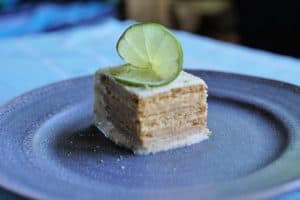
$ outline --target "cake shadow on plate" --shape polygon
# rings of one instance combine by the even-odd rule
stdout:
[[[84,129],[72,132],[72,133],[62,135],[62,139],[56,141],[55,147],[58,152],[64,152],[66,156],[73,156],[77,154],[92,154],[92,155],[101,153],[101,154],[113,156],[127,156],[133,154],[132,152],[126,149],[116,145],[111,141],[104,136],[94,125],[90,125]]]

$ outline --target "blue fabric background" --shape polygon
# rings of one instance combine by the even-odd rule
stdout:
[[[96,69],[111,65],[116,65],[122,63],[116,52],[115,47],[117,40],[122,32],[131,22],[120,22],[113,19],[109,19],[102,23],[97,25],[60,32],[40,35],[39,34],[18,38],[4,39],[0,39],[0,104],[5,102],[14,97],[29,90],[57,81],[74,77],[93,73]],[[274,79],[295,84],[300,86],[300,61],[294,58],[282,56],[231,44],[225,43],[207,38],[194,35],[184,32],[175,32],[183,46],[184,52],[184,69],[204,69],[231,72]],[[296,191],[279,197],[279,199],[289,200],[292,199],[300,199],[300,192]],[[7,199],[9,194],[4,192],[0,193],[0,199]]]
[[[113,16],[116,12],[115,4],[112,1],[110,4],[106,3],[101,3],[92,2],[88,3],[82,3],[62,4],[62,5],[50,3],[43,3],[36,5],[27,5],[23,6],[16,11],[13,10],[5,12],[0,15],[0,37],[13,37],[33,33],[49,31],[59,29],[70,26],[85,23],[91,23],[95,21],[99,21],[105,19],[109,16]]]

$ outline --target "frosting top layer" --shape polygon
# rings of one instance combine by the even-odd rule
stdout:
[[[190,86],[202,84],[202,85],[206,85],[204,81],[200,78],[189,73],[182,71],[176,79],[170,83],[166,85],[158,87],[144,88],[146,87],[136,87],[128,86],[124,85],[124,88],[130,92],[138,96],[139,97],[145,97],[150,96],[169,91],[172,89]]]

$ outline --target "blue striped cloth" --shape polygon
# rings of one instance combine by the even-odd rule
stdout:
[[[34,35],[18,38],[4,39],[0,39],[0,104],[5,102],[18,95],[34,88],[57,81],[83,75],[92,74],[96,69],[108,66],[121,64],[122,61],[117,54],[115,49],[115,45],[120,35],[125,28],[132,23],[131,21],[120,22],[114,19],[110,19],[97,25],[72,29],[67,31],[41,35]],[[300,60],[286,56],[282,56],[214,40],[204,37],[194,35],[184,32],[175,32],[183,46],[184,52],[184,67],[187,69],[205,69],[238,73],[269,78],[300,85]],[[295,192],[280,197],[280,199],[300,199],[300,192]]]

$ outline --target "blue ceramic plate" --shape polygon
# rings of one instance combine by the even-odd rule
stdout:
[[[134,156],[131,152],[116,146],[101,135],[93,125],[92,104],[93,98],[92,77],[78,78],[54,84],[32,91],[13,100],[0,109],[0,185],[21,195],[38,199],[125,199],[129,200],[152,199],[194,199],[255,198],[272,197],[300,186],[300,105],[300,87],[274,81],[219,72],[191,71],[200,76],[209,84],[209,103],[208,124],[214,135],[208,140],[192,146],[147,156]]]

